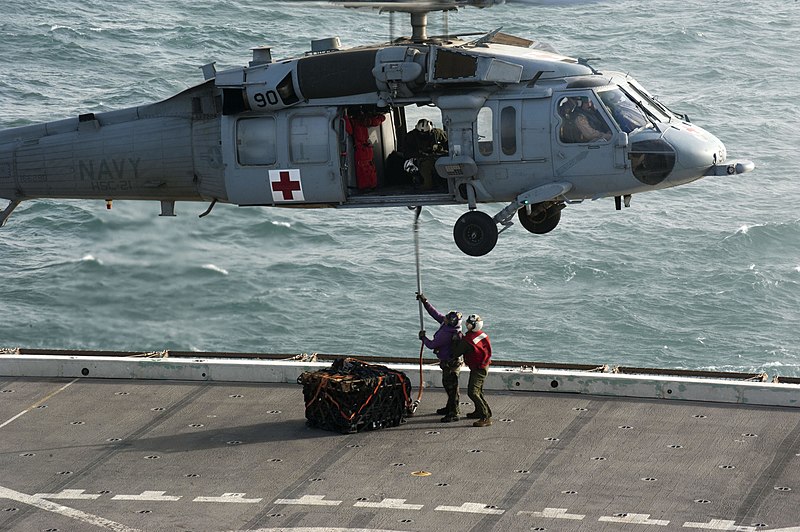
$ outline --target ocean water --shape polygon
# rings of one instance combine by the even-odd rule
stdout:
[[[502,234],[494,252],[476,259],[462,254],[452,242],[452,225],[463,210],[456,207],[425,208],[421,218],[422,282],[425,293],[439,309],[482,314],[498,359],[800,374],[800,201],[797,109],[800,2],[783,0],[533,1],[509,3],[486,10],[468,9],[448,16],[450,32],[502,30],[549,43],[567,55],[598,58],[596,67],[629,72],[663,101],[723,139],[731,158],[752,158],[758,169],[733,178],[706,178],[685,187],[634,196],[631,208],[616,213],[612,199],[567,206],[558,229],[547,235],[534,237],[517,225]],[[312,352],[416,357],[419,349],[412,213],[405,208],[346,210],[281,210],[218,205],[209,217],[198,218],[208,205],[179,202],[176,218],[160,218],[158,203],[117,201],[109,212],[103,202],[42,200],[23,203],[0,232],[0,347],[79,349],[245,351],[295,354]],[[277,60],[309,50],[309,40],[339,35],[345,47],[386,40],[390,32],[389,16],[331,7],[324,2],[225,1],[9,0],[0,21],[0,127],[9,127],[158,101],[203,80],[199,66],[215,60],[219,70],[248,63],[253,46],[270,45]],[[442,33],[444,20],[432,14],[430,33]],[[397,15],[394,34],[407,23]]]

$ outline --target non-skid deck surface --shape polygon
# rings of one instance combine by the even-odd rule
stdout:
[[[305,423],[302,387],[283,384],[240,384],[78,379],[0,378],[0,530],[62,531],[87,530],[171,530],[178,531],[334,529],[367,530],[738,530],[766,530],[800,526],[800,417],[795,409],[532,393],[490,392],[486,395],[494,412],[494,426],[475,429],[468,420],[445,424],[432,412],[445,403],[441,390],[426,390],[416,415],[399,427],[345,435],[310,428]],[[462,411],[472,410],[467,396],[462,394]]]

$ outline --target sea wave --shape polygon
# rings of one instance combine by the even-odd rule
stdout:
[[[450,32],[502,31],[547,42],[573,56],[602,58],[591,63],[597,68],[631,73],[663,101],[724,140],[730,158],[753,158],[758,168],[750,174],[705,179],[676,189],[634,195],[631,208],[616,212],[611,198],[566,207],[559,228],[547,235],[532,235],[516,224],[501,235],[496,249],[486,257],[468,258],[454,246],[451,228],[466,206],[426,207],[420,219],[421,288],[441,310],[454,308],[483,315],[498,359],[532,360],[775,372],[800,375],[797,326],[800,315],[800,224],[795,170],[800,162],[785,95],[796,93],[793,58],[800,54],[800,44],[791,31],[800,16],[791,3],[769,0],[731,5],[720,0],[693,0],[659,5],[659,31],[653,31],[653,13],[634,0],[599,2],[537,0],[481,10],[465,9],[448,15]],[[198,219],[208,204],[178,203],[175,218],[159,217],[159,203],[115,201],[110,212],[102,201],[23,201],[0,232],[0,345],[89,349],[317,352],[418,356],[418,328],[435,329],[436,323],[425,315],[419,324],[412,213],[406,209],[286,210],[217,205],[209,216]],[[64,0],[18,0],[5,7],[0,27],[0,127],[10,127],[157,101],[203,81],[199,66],[216,60],[219,70],[248,63],[252,47],[271,44],[276,61],[307,52],[311,40],[338,34],[346,47],[390,39],[389,16],[314,3],[205,0],[189,3]],[[431,15],[431,34],[444,32],[443,16]],[[506,205],[481,205],[492,216]],[[408,32],[407,24],[397,17],[394,30]]]

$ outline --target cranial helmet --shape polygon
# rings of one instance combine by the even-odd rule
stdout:
[[[570,113],[574,110],[576,106],[576,102],[571,98],[563,98],[559,104],[559,112],[562,116],[566,115]]]
[[[445,324],[456,327],[460,327],[462,318],[462,314],[457,311],[450,311],[445,317]]]
[[[418,131],[422,132],[426,132],[426,133],[431,131],[433,126],[431,121],[423,118],[418,121],[415,127]]]
[[[477,330],[482,330],[483,326],[483,322],[481,317],[477,314],[472,314],[468,316],[466,322],[466,326],[468,331]]]

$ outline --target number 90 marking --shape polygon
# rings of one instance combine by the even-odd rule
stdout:
[[[278,96],[276,92],[272,90],[269,90],[264,93],[257,93],[252,97],[256,103],[257,107],[266,107],[269,103],[269,105],[274,106],[278,104],[279,100]]]

